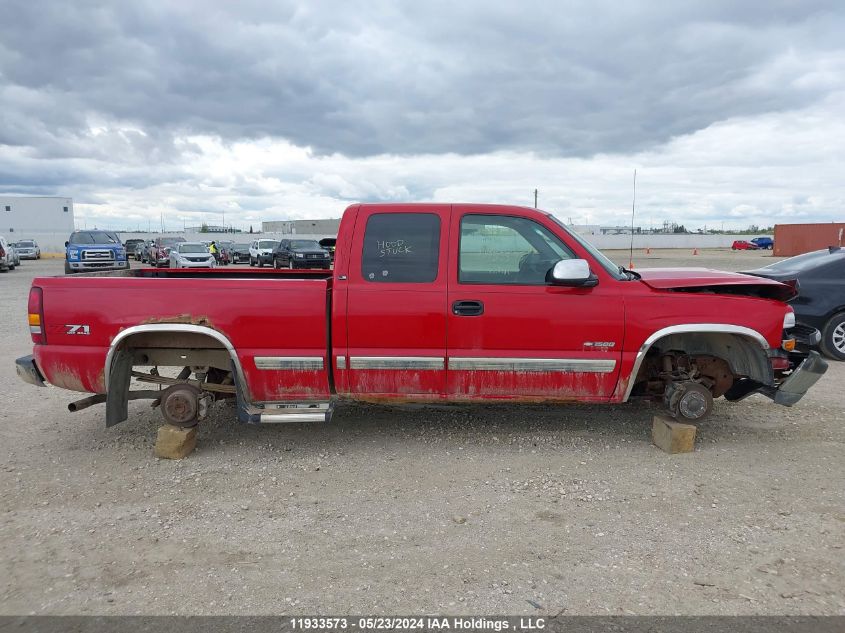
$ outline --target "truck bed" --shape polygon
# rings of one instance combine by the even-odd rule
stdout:
[[[304,269],[291,270],[287,269],[259,268],[241,268],[220,266],[212,269],[178,269],[147,267],[121,271],[113,271],[93,272],[74,274],[74,278],[87,277],[133,277],[156,278],[187,278],[198,279],[202,278],[215,279],[223,278],[230,279],[278,278],[283,279],[332,279],[333,271],[316,269],[312,270]]]
[[[228,349],[243,375],[247,397],[251,402],[323,400],[329,398],[328,355],[328,312],[332,271],[239,269],[181,270],[145,268],[137,270],[34,279],[33,286],[42,290],[47,344],[35,346],[34,357],[49,382],[56,386],[83,392],[106,393],[105,363],[114,339],[125,340],[130,333],[140,345],[167,347],[164,340],[156,340],[153,325],[178,324],[193,346]]]

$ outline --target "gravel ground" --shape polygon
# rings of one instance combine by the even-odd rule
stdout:
[[[5,394],[0,413],[4,457],[0,477],[0,614],[277,614],[281,613],[744,614],[845,614],[843,415],[845,364],[834,364],[812,392],[793,409],[778,407],[760,396],[732,405],[720,400],[711,419],[701,427],[694,454],[667,456],[650,443],[651,408],[647,405],[546,407],[340,407],[331,425],[238,427],[232,406],[218,405],[199,431],[199,447],[188,459],[176,462],[153,458],[152,447],[161,415],[142,402],[131,403],[130,421],[106,430],[101,406],[68,414],[69,392],[31,387],[17,380],[12,361],[31,350],[25,318],[27,290],[33,275],[61,274],[61,261],[41,260],[0,276],[0,384]],[[729,269],[753,268],[772,260],[764,253],[658,251],[646,256],[635,252],[635,266],[704,265]],[[611,252],[616,261],[627,263],[628,253]]]

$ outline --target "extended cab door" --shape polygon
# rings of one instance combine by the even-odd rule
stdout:
[[[443,397],[446,385],[446,269],[450,205],[395,205],[362,205],[359,209],[349,252],[361,255],[350,259],[345,282],[338,277],[338,284],[347,284],[346,325],[347,346],[346,357],[337,357],[338,392],[360,397],[372,394],[379,398],[422,399]]]
[[[450,264],[448,298],[448,393],[459,399],[512,398],[562,400],[601,400],[612,395],[620,370],[624,311],[617,281],[593,261],[588,260],[600,283],[593,287],[560,287],[546,284],[546,273],[558,260],[587,256],[579,244],[565,242],[566,234],[543,214],[525,212],[526,216],[491,213],[491,208],[457,207],[453,208],[450,253],[457,253]]]

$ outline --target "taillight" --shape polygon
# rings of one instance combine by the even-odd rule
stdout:
[[[39,287],[32,287],[29,294],[28,305],[28,319],[30,332],[33,343],[38,344],[46,344],[45,326],[43,315],[43,300],[42,289]]]
[[[0,248],[0,258],[1,258],[5,257],[6,253],[3,247],[1,245]]]

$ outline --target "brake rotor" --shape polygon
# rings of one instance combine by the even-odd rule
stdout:
[[[713,397],[709,389],[700,383],[689,381],[673,383],[667,388],[666,403],[670,413],[673,417],[695,422],[701,421],[709,415],[713,406]]]

